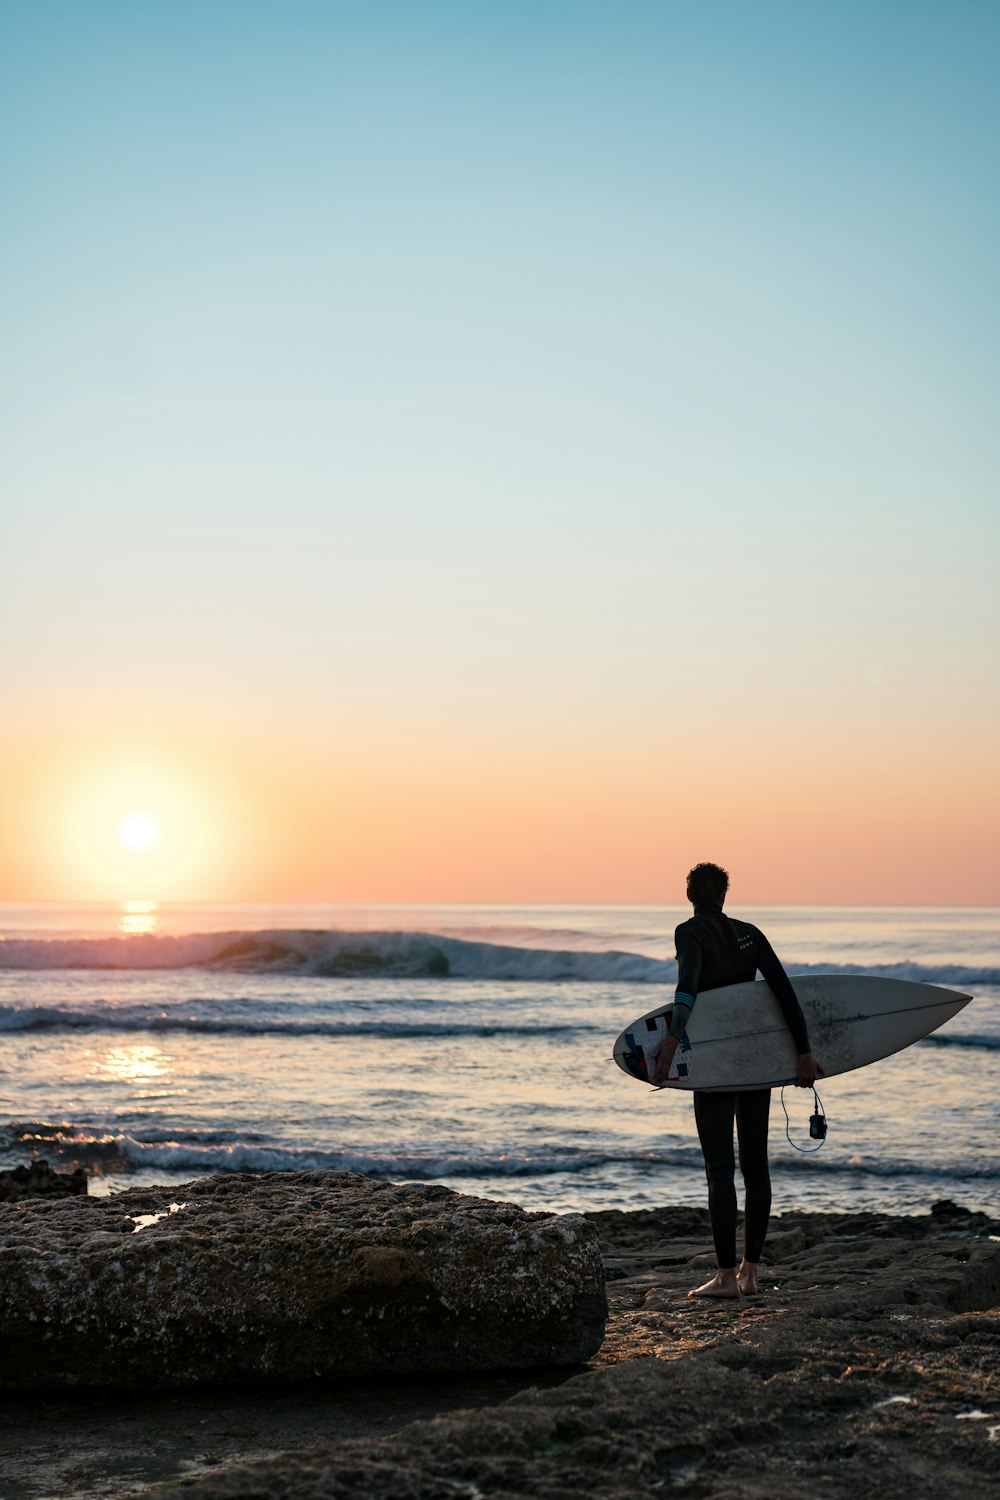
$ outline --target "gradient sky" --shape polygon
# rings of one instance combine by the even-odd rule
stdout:
[[[7,1],[0,10],[2,517],[0,524],[0,898],[167,896],[226,899],[675,901],[687,865],[711,857],[734,870],[734,896],[761,901],[1000,903],[998,497],[1000,10],[994,3],[759,4],[437,0]],[[115,820],[138,806],[161,819],[163,847],[141,858],[114,847]]]

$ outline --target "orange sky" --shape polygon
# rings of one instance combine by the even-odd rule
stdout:
[[[366,744],[340,736],[239,736],[227,731],[109,736],[94,725],[77,725],[3,752],[0,840],[0,899],[656,902],[677,900],[684,871],[703,857],[727,864],[734,876],[734,899],[748,902],[979,903],[999,902],[992,760],[983,748],[963,758],[960,786],[952,778],[955,754],[945,738],[927,740],[904,756],[891,744],[880,755],[847,742],[824,751],[807,731],[789,732],[779,752],[749,725],[741,745],[721,733],[698,754],[664,730],[648,745],[606,732],[585,744],[575,731],[530,745],[411,734],[403,754],[394,735]],[[153,815],[163,831],[158,847],[138,854],[120,846],[120,820],[135,810]]]

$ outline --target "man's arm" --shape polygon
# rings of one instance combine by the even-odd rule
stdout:
[[[699,992],[702,968],[702,955],[700,945],[690,928],[690,924],[683,924],[675,930],[675,947],[678,969],[675,989],[673,1018],[669,1034],[678,1038],[682,1037]]]
[[[757,954],[758,968],[777,999],[796,1046],[799,1060],[797,1084],[804,1087],[812,1086],[822,1071],[813,1058],[805,1019],[793,988],[783,967],[768,940],[758,929],[758,950]]]
[[[675,930],[675,946],[678,968],[671,1025],[667,1035],[654,1052],[654,1070],[651,1080],[655,1085],[666,1081],[673,1058],[687,1025],[697,997],[702,967],[701,947],[685,923]]]

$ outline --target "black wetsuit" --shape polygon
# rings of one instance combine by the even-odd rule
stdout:
[[[771,1199],[767,1152],[767,1141],[770,1089],[713,1093],[694,1091],[695,1117],[705,1161],[714,1244],[720,1268],[736,1266],[736,1202],[733,1133],[734,1116],[739,1143],[739,1161],[746,1188],[745,1259],[754,1264],[760,1260],[767,1229]],[[789,980],[765,935],[752,925],[725,917],[720,905],[696,905],[694,917],[677,927],[675,936],[678,971],[672,1034],[681,1035],[700,992],[754,979],[759,971],[775,994],[800,1055],[811,1051],[805,1021]]]

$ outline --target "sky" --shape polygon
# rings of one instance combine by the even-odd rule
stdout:
[[[212,0],[6,0],[0,10],[0,899],[677,902],[690,864],[712,858],[731,868],[734,895],[753,902],[1000,903],[998,303],[1000,10],[992,3],[573,0]],[[127,848],[120,824],[137,813],[156,820],[155,848]]]

